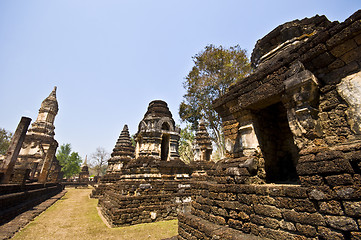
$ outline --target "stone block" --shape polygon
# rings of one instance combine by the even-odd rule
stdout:
[[[324,185],[324,181],[322,177],[318,175],[314,175],[312,176],[300,176],[299,178],[302,186],[308,187],[311,186],[320,186]]]
[[[299,163],[304,162],[311,162],[318,161],[317,159],[316,161],[316,156],[314,154],[310,154],[308,155],[300,156],[298,163],[299,161]],[[321,113],[318,115],[325,114],[327,115],[327,113]],[[320,118],[322,118],[321,115]]]
[[[349,161],[342,159],[333,159],[335,160],[316,162],[307,162],[301,163],[297,165],[297,171],[299,175],[310,175],[315,174],[334,173],[344,172],[347,173],[353,173],[353,169],[349,162]]]
[[[309,225],[317,226],[319,225],[323,226],[325,225],[325,221],[322,215],[318,213],[303,213],[297,212],[293,210],[286,210],[283,212],[284,220],[291,222],[304,224]]]
[[[359,174],[354,174],[353,179],[353,180],[356,186],[357,185],[361,185],[361,175]]]
[[[345,64],[345,62],[340,59],[338,59],[334,60],[328,67],[329,72],[330,71],[343,67]]]
[[[306,199],[294,199],[292,200],[293,204],[295,210],[301,212],[307,212],[311,213],[316,212],[316,209],[314,205],[310,200]]]
[[[242,204],[237,201],[224,201],[223,203],[223,207],[229,209],[234,209],[239,210],[243,209],[243,208]]]
[[[318,233],[319,237],[321,237],[326,240],[343,240],[345,239],[342,233],[336,231],[322,226],[319,226],[318,229]]]
[[[318,200],[316,201],[325,200],[329,200],[333,199],[337,196],[336,193],[327,186],[317,186],[319,187],[315,187],[309,190],[309,198],[312,200]]]
[[[280,224],[279,221],[273,218],[266,217],[262,217],[255,214],[252,214],[250,217],[250,221],[255,224],[262,226],[264,226],[270,228],[275,229],[279,228]]]
[[[251,195],[243,194],[237,194],[237,198],[239,202],[250,205],[253,202],[252,197],[257,195],[249,194]]]
[[[346,53],[342,56],[341,55],[341,60],[347,64],[351,62],[360,60],[361,58],[361,48],[359,45],[359,47],[353,50]]]
[[[343,215],[343,211],[340,202],[333,200],[331,201],[323,202],[319,202],[319,206],[320,210],[321,213],[330,214],[339,215]]]
[[[265,205],[256,204],[255,203],[254,208],[255,213],[265,216],[267,216],[275,218],[282,218],[282,215],[280,209],[276,208],[275,206]]]
[[[309,225],[305,225],[298,223],[296,223],[296,228],[298,232],[305,236],[310,237],[316,237],[317,235],[317,231],[315,227]]]
[[[332,187],[342,185],[352,185],[354,183],[353,180],[352,176],[349,174],[344,174],[340,175],[334,175],[325,177],[327,184],[331,186]]]
[[[321,152],[317,154],[316,153],[315,161],[321,161],[332,160],[338,158],[343,158],[343,153],[340,151],[323,151],[325,152]]]
[[[217,216],[210,214],[209,213],[209,217],[211,221],[212,222],[213,222],[220,225],[226,225],[226,223],[225,218],[221,217],[222,216]]]
[[[336,57],[339,57],[352,50],[353,48],[354,50],[357,46],[356,42],[352,39],[348,40],[341,44],[336,46],[336,47],[331,50],[332,55]]]
[[[349,201],[344,201],[343,204],[345,211],[346,215],[356,217],[361,217],[361,201],[357,201],[353,202]]]
[[[233,219],[229,219],[228,221],[228,225],[232,228],[234,228],[242,231],[243,226],[243,222],[238,220]]]
[[[354,38],[355,42],[359,45],[361,45],[361,34],[358,35]]]
[[[339,199],[344,200],[342,199],[349,200],[347,199],[354,200],[352,199],[358,200],[356,199],[361,199],[361,190],[360,186],[338,186],[334,188],[335,193],[336,191],[336,195]]]
[[[351,232],[351,240],[361,240],[361,232]]]
[[[268,191],[270,196],[276,196],[274,197],[282,196],[280,197],[286,196],[284,189],[284,187],[282,186],[271,185],[270,187],[269,185]]]
[[[353,231],[358,230],[358,227],[356,221],[351,218],[343,216],[325,216],[326,223],[331,227],[342,231]]]
[[[293,223],[282,220],[278,223],[280,223],[280,228],[290,231],[296,231],[296,228],[294,224]]]
[[[336,58],[331,54],[328,52],[326,52],[318,56],[314,59],[313,58],[312,63],[313,67],[317,68],[318,69],[325,67],[332,63]]]
[[[306,198],[308,197],[306,188],[305,188],[298,186],[286,186],[288,187],[284,187],[284,192],[286,196],[294,198]]]
[[[361,23],[360,21],[356,21],[351,24],[351,25],[339,32],[333,35],[330,39],[326,41],[326,46],[329,48],[333,48],[338,45],[344,42],[345,42],[345,40],[349,39],[357,35],[357,34],[361,29]]]
[[[300,238],[298,239],[306,239],[304,238],[303,238],[299,235],[295,235],[289,233],[285,231],[279,230],[275,230],[270,228],[260,227],[259,230],[259,235],[261,238],[282,240],[295,239],[297,239],[297,236]]]
[[[340,83],[341,79],[346,76],[353,72],[357,71],[359,68],[358,63],[354,61],[340,68],[334,70],[322,77],[320,77],[320,80],[325,83],[328,84],[333,85],[331,84],[336,84]]]
[[[275,198],[273,198],[269,196],[261,196],[257,195],[253,198],[253,202],[258,204],[267,205],[275,205]]]
[[[242,231],[246,233],[250,233],[256,236],[258,236],[259,232],[259,226],[250,222],[245,222],[243,225]]]

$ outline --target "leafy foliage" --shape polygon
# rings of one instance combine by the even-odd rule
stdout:
[[[193,160],[194,157],[193,152],[193,142],[195,137],[194,132],[192,129],[192,127],[189,123],[185,128],[182,129],[180,133],[179,150],[180,157],[184,162],[188,163]]]
[[[68,178],[73,176],[80,173],[80,166],[82,162],[81,158],[77,152],[72,152],[71,149],[71,145],[69,144],[64,144],[62,145],[61,145],[56,156],[59,162],[62,167],[62,171],[64,172],[64,176]]]
[[[0,128],[0,154],[5,155],[10,144],[11,139],[13,134],[10,132],[2,128]]]
[[[180,118],[184,121],[191,123],[194,130],[196,129],[200,119],[204,119],[210,132],[210,136],[220,150],[222,156],[224,152],[224,138],[221,129],[221,121],[220,117],[213,108],[212,104],[214,100],[225,94],[230,85],[235,83],[248,75],[251,71],[251,67],[245,51],[238,46],[239,45],[226,49],[221,46],[217,47],[213,45],[207,45],[203,51],[193,57],[194,65],[192,69],[187,76],[183,85],[187,92],[184,96],[184,100],[180,103],[179,112]]]
[[[100,147],[98,147],[95,152],[91,155],[91,161],[92,159],[91,165],[92,163],[92,167],[96,172],[97,176],[101,176],[105,174],[107,168],[106,165],[110,155],[104,148]]]

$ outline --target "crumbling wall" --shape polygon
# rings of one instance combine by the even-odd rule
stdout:
[[[179,212],[187,212],[190,208],[191,194],[189,176],[189,170],[181,160],[167,162],[149,157],[140,157],[129,162],[122,174],[118,182],[109,185],[104,191],[103,197],[99,198],[99,204],[103,215],[112,226],[127,225],[131,225],[156,221],[175,219]]]
[[[227,158],[219,162],[209,171],[207,180],[199,182],[191,181],[195,196],[190,214],[184,214],[179,217],[179,239],[242,239],[246,236],[275,239],[361,239],[361,141],[359,129],[359,120],[361,53],[361,10],[342,23],[330,22],[322,16],[281,25],[257,43],[253,56],[254,64],[257,68],[253,74],[229,89],[228,93],[213,104],[223,119],[226,142]],[[284,120],[275,122],[269,115],[273,113]],[[293,169],[295,172],[294,177],[282,177]],[[279,163],[273,171],[274,166],[270,166],[270,159]],[[275,149],[273,142],[286,145]],[[291,131],[291,137],[285,138],[284,132]],[[273,130],[275,123],[279,133]],[[273,158],[268,155],[273,152]]]

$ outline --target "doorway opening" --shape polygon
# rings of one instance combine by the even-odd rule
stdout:
[[[294,142],[293,135],[288,124],[287,111],[281,102],[279,102],[258,111],[256,115],[258,126],[255,130],[259,139],[259,143],[265,159],[266,182],[271,183],[294,183],[298,181],[298,178],[296,170],[296,166],[299,156],[297,147]]]
[[[170,140],[170,136],[167,134],[163,134],[161,144],[161,160],[167,161],[169,156],[169,150]]]

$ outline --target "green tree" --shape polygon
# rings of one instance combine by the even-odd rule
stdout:
[[[207,45],[204,50],[193,57],[194,65],[192,69],[186,77],[183,85],[186,90],[186,94],[184,95],[184,99],[181,103],[179,109],[180,118],[184,121],[191,123],[194,130],[197,129],[198,121],[203,117],[209,130],[210,136],[216,145],[222,158],[225,152],[224,143],[224,137],[222,131],[222,125],[220,117],[213,108],[212,104],[214,100],[225,94],[229,86],[244,78],[251,73],[251,67],[245,51],[238,46],[231,47],[227,49],[221,46],[217,47],[213,45]]]
[[[3,128],[0,128],[0,155],[5,155],[10,144],[11,139],[13,134],[12,133],[8,131]]]
[[[192,128],[191,124],[187,124],[187,125],[185,128],[181,129],[180,135],[179,148],[179,153],[180,157],[184,162],[188,163],[193,160],[194,157],[193,152],[193,142],[195,137],[194,132],[192,129]]]
[[[80,166],[82,162],[81,158],[77,152],[72,152],[71,149],[71,145],[69,144],[64,144],[62,145],[61,145],[56,155],[57,158],[59,162],[62,167],[62,171],[64,172],[64,176],[68,178],[80,173]]]

